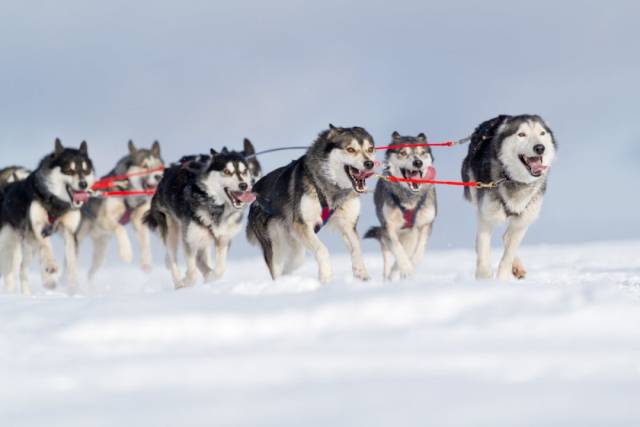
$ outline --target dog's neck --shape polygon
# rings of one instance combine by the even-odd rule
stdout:
[[[309,158],[305,156],[302,160],[302,163],[305,170],[317,193],[322,205],[323,199],[330,208],[334,209],[340,206],[348,198],[356,194],[352,187],[347,189],[339,187],[337,184],[331,182],[319,174],[315,173],[313,168],[308,167],[307,162]]]
[[[40,171],[37,171],[32,174],[35,193],[36,197],[40,201],[47,212],[51,217],[58,218],[74,207],[71,203],[61,199],[60,197],[51,192],[47,184],[49,179]]]

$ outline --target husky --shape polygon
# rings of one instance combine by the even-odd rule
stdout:
[[[376,184],[374,196],[377,216],[381,225],[369,229],[364,237],[377,239],[380,243],[384,262],[383,276],[385,280],[411,277],[423,256],[437,212],[436,190],[433,185],[407,182],[392,182],[381,179]],[[384,175],[398,178],[431,179],[435,178],[435,169],[433,165],[433,157],[430,147],[415,146],[393,148],[386,150]],[[393,132],[391,145],[425,144],[428,140],[423,132],[416,137],[402,136],[397,132]]]
[[[115,236],[118,246],[119,257],[126,262],[131,262],[133,258],[133,250],[125,227],[130,221],[136,234],[141,249],[141,266],[144,271],[150,271],[152,264],[152,257],[149,228],[142,224],[143,215],[149,210],[151,197],[128,197],[92,198],[82,209],[82,222],[77,234],[79,242],[89,235],[93,242],[93,250],[92,261],[89,271],[89,281],[93,280],[96,273],[104,262],[109,241]],[[162,178],[164,165],[159,142],[155,140],[150,149],[137,148],[131,139],[128,143],[128,154],[120,159],[114,168],[104,178],[119,176],[129,177],[117,182],[112,190],[154,190]],[[143,174],[148,171],[152,173]]]
[[[54,152],[44,157],[36,169],[23,180],[10,183],[0,193],[0,251],[2,255],[2,271],[7,289],[12,292],[15,288],[16,277],[19,273],[22,291],[25,295],[30,293],[27,270],[32,252],[31,248],[35,247],[40,258],[43,283],[46,288],[55,288],[58,268],[51,246],[50,237],[55,231],[61,231],[64,239],[65,265],[64,276],[71,290],[77,288],[77,277],[76,264],[77,248],[75,235],[81,219],[80,208],[88,201],[90,188],[94,181],[94,168],[88,153],[87,143],[83,141],[78,149],[66,148],[56,138]]]
[[[257,195],[257,201],[250,208],[247,230],[247,237],[251,243],[259,243],[272,279],[291,272],[303,263],[305,249],[313,252],[319,267],[319,279],[323,284],[332,281],[332,271],[328,249],[316,235],[323,225],[330,224],[339,230],[350,251],[354,277],[368,281],[369,276],[363,261],[359,238],[356,228],[360,210],[360,195],[367,190],[366,179],[373,174],[375,149],[373,137],[362,127],[341,128],[329,124],[329,129],[321,132],[304,156],[267,174],[255,184],[254,191]]]
[[[246,137],[243,142],[243,151],[239,152],[246,158],[252,178],[252,185],[262,177],[262,169],[257,157],[255,149],[252,142]],[[201,167],[205,165],[210,161],[211,157],[209,154],[200,154],[198,155],[190,155],[182,157],[179,162],[184,164],[188,162],[190,168],[197,167]]]
[[[176,289],[195,285],[199,271],[207,282],[221,278],[225,272],[227,255],[231,241],[240,232],[244,209],[256,198],[251,191],[252,177],[247,160],[242,153],[224,148],[219,153],[212,149],[206,163],[201,163],[201,156],[189,156],[167,169],[151,202],[151,207],[142,220],[153,230],[159,229],[163,241],[167,249],[166,264],[170,271]],[[183,244],[187,264],[186,275],[182,277],[177,262],[177,251],[181,240]],[[211,267],[210,248],[212,242],[215,246],[216,254],[215,270]]]
[[[540,212],[547,185],[547,174],[556,155],[557,146],[553,133],[541,117],[534,115],[520,115],[516,116],[502,115],[479,124],[473,133],[467,155],[462,164],[462,181],[501,182],[496,189],[479,189],[465,187],[464,194],[465,198],[477,206],[478,218],[478,226],[476,240],[476,278],[485,279],[493,277],[490,258],[492,229],[499,224],[507,222],[507,228],[503,237],[504,251],[498,267],[497,278],[502,280],[514,277],[521,279],[526,276],[526,271],[517,253],[520,244],[530,224],[536,220]]]
[[[11,166],[0,169],[0,189],[4,188],[8,184],[26,179],[31,172],[29,169],[19,166]]]

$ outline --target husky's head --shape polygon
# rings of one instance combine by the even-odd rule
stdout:
[[[26,179],[32,171],[20,166],[11,166],[0,170],[0,187],[3,187],[8,184]]]
[[[524,183],[531,183],[545,176],[555,157],[556,151],[556,143],[552,131],[538,115],[520,115],[506,118],[500,126],[494,139],[498,144],[498,157],[509,177],[516,181]]]
[[[128,166],[126,174],[133,174],[129,179],[131,188],[135,190],[144,190],[155,189],[162,178],[163,174],[162,168],[165,166],[160,151],[160,144],[156,140],[152,145],[150,149],[138,148],[134,145],[133,141],[129,140],[128,144],[129,154],[127,162]],[[142,175],[135,175],[139,172],[156,169],[153,173]]]
[[[54,152],[48,156],[44,158],[39,167],[39,171],[43,176],[48,189],[50,192],[60,199],[68,202],[79,209],[88,200],[89,196],[88,191],[94,183],[94,170],[92,162],[88,155],[87,143],[83,141],[78,149],[64,148],[60,140],[56,138]]]
[[[234,209],[242,209],[246,204],[255,200],[255,195],[251,192],[252,186],[252,176],[248,162],[245,157],[241,152],[231,151],[225,147],[219,153],[212,149],[210,150],[211,157],[206,167],[201,173],[201,182],[203,187],[208,194],[216,200],[227,201]]]
[[[317,166],[321,171],[322,177],[342,189],[352,189],[360,194],[366,191],[366,179],[374,174],[375,147],[373,138],[366,130],[360,127],[352,127],[348,128],[336,127],[330,124],[328,130],[322,132],[308,151],[308,155],[311,162],[318,162]]]
[[[424,133],[420,133],[417,137],[407,136],[401,136],[397,131],[392,134],[392,145],[401,147],[388,149],[385,156],[386,170],[393,176],[408,179],[425,179],[430,180],[435,177],[435,169],[433,166],[433,156],[430,147],[424,146],[402,147],[403,145],[426,144],[427,139]],[[419,192],[422,184],[410,182],[401,184],[406,186],[411,192]]]
[[[249,167],[250,172],[252,176],[252,183],[254,183],[261,178],[262,174],[261,166],[256,156],[256,152],[254,147],[251,141],[247,138],[245,138],[243,143],[244,145],[242,153],[247,159],[247,163]]]

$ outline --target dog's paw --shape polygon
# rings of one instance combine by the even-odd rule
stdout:
[[[48,279],[43,282],[43,287],[49,290],[53,290],[57,287],[57,283],[56,280],[52,279]]]
[[[21,288],[22,294],[24,296],[31,296],[32,294],[30,287],[27,284],[25,287],[24,283]]]
[[[399,274],[401,279],[407,279],[413,277],[414,273],[414,268],[412,267],[414,266],[409,263],[406,264],[398,265],[399,269]]]
[[[354,265],[353,269],[353,273],[354,277],[358,279],[363,281],[367,281],[370,280],[370,276],[365,267],[363,266],[355,267]]]
[[[475,278],[479,280],[483,280],[490,279],[493,277],[493,273],[490,267],[477,267],[475,275]]]
[[[141,267],[142,271],[146,273],[150,273],[152,270],[152,265],[150,264],[145,264],[147,263],[141,265]]]
[[[133,260],[133,251],[131,247],[132,246],[125,246],[119,250],[119,255],[122,261],[126,263],[131,263]]]
[[[45,273],[51,275],[56,274],[58,271],[58,267],[56,263],[52,261],[51,261],[47,263],[44,268]]]
[[[320,272],[319,277],[319,281],[323,284],[327,284],[332,282],[333,280],[333,273],[330,271],[326,272]]]
[[[523,279],[526,277],[527,273],[526,269],[522,263],[519,259],[515,259],[512,265],[512,272],[513,276],[517,279]]]
[[[223,277],[224,272],[216,270],[210,270],[205,276],[205,281],[206,283],[210,283],[218,280]]]
[[[180,281],[176,281],[174,284],[176,290],[192,287],[194,284],[192,283],[190,284],[186,282],[183,280],[178,280]]]

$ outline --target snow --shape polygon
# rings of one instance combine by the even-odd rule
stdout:
[[[218,283],[173,292],[168,274],[160,264],[148,275],[132,267],[113,266],[102,271],[94,288],[71,297],[62,290],[50,292],[34,285],[34,297],[0,294],[0,416],[1,426],[226,425],[466,425],[473,426],[520,425],[639,425],[640,409],[640,241],[524,247],[521,255],[531,274],[526,281],[506,283],[472,281],[474,258],[472,250],[429,251],[414,280],[394,283],[381,282],[381,255],[370,252],[365,259],[375,280],[365,284],[351,279],[347,255],[333,255],[336,282],[323,287],[315,280],[316,268],[311,258],[297,274],[272,283],[260,258],[231,259],[226,277]]]

